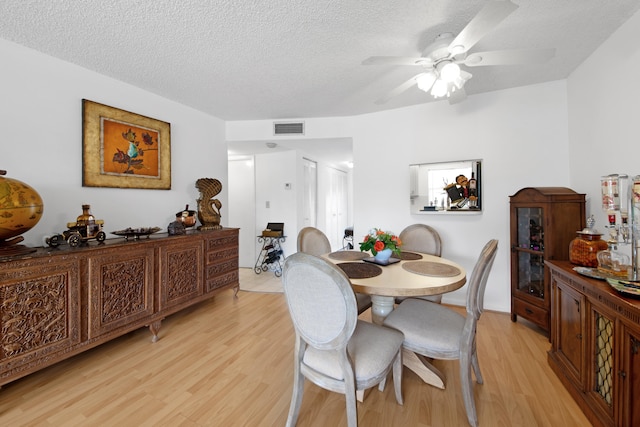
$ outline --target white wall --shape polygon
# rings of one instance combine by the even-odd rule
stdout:
[[[296,189],[301,186],[299,179],[301,175],[297,166],[297,153],[293,151],[286,151],[266,154],[259,154],[255,156],[256,186],[256,230],[259,235],[269,222],[284,222],[284,233],[288,238],[282,245],[285,255],[290,255],[296,251],[296,236],[298,228],[298,220],[299,202]],[[286,183],[292,184],[290,189],[285,188]],[[257,251],[261,248],[258,244]]]
[[[140,89],[4,40],[0,39],[0,55],[2,62],[0,69],[0,117],[2,132],[0,140],[0,169],[8,170],[7,176],[26,182],[38,191],[44,202],[44,214],[42,220],[31,230],[23,235],[28,246],[41,246],[45,235],[65,231],[67,222],[74,221],[81,212],[81,204],[89,204],[96,218],[105,220],[105,232],[131,227],[159,226],[165,229],[175,218],[175,214],[189,204],[193,210],[199,195],[194,182],[201,177],[219,178],[223,185],[223,192],[216,197],[222,202],[222,224],[227,226],[227,157],[223,121]],[[172,190],[149,190],[82,187],[82,133],[81,102],[83,98],[171,123]]]
[[[510,312],[509,217],[509,197],[522,187],[537,186],[567,186],[569,182],[566,118],[566,90],[563,82],[552,82],[539,85],[472,96],[463,103],[452,106],[444,101],[353,118],[357,131],[354,136],[354,212],[356,241],[371,227],[380,227],[398,232],[411,223],[427,223],[437,229],[443,239],[443,256],[459,262],[470,272],[482,247],[491,238],[499,239],[499,251],[487,286],[485,304],[487,309]],[[483,159],[483,214],[433,214],[411,215],[409,197],[409,164],[471,159]],[[445,302],[463,305],[467,287],[443,297]]]
[[[257,230],[261,231],[265,228],[263,223],[258,229],[255,216],[256,210],[254,157],[250,156],[245,158],[229,161],[228,176],[228,202],[229,222],[230,226],[239,228],[239,267],[250,268],[254,268],[256,261],[256,252]]]
[[[640,38],[640,13],[636,13],[569,77],[567,85],[568,91],[570,170],[570,181],[575,190],[588,194],[587,215],[594,214],[597,228],[603,232],[608,219],[601,207],[600,176],[616,173],[625,173],[631,176],[640,174],[640,138],[638,130],[640,119],[638,104],[640,97],[640,84],[638,80],[638,70],[640,70],[640,50],[637,45]]]
[[[485,306],[490,309],[508,312],[510,307],[509,226],[509,196],[524,186],[565,186],[569,184],[567,136],[566,87],[563,81],[469,97],[464,103],[451,107],[446,101],[353,117],[311,119],[305,117],[306,137],[352,137],[354,150],[353,186],[355,239],[357,243],[371,227],[379,227],[399,233],[405,226],[418,222],[431,224],[441,233],[444,242],[443,255],[459,262],[470,272],[483,245],[491,238],[499,238],[499,252],[487,286]],[[470,159],[483,159],[483,211],[482,215],[456,214],[411,215],[409,204],[409,164]],[[267,137],[271,131],[271,121],[227,122],[227,138],[231,140],[253,140]],[[445,296],[445,301],[462,305],[467,291],[463,289]]]

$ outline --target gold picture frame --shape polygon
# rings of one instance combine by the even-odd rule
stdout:
[[[83,98],[83,187],[139,188],[137,189],[162,189],[167,190],[171,188],[171,147],[170,124],[165,122],[91,101]]]

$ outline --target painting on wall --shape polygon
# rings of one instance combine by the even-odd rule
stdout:
[[[169,123],[83,99],[83,186],[90,187],[136,188],[143,189],[171,189],[170,127]]]

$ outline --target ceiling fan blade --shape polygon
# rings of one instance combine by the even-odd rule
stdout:
[[[403,83],[390,91],[384,96],[375,101],[375,105],[376,104],[380,105],[386,103],[390,99],[401,94],[413,86],[417,84],[416,79],[421,73],[412,77],[408,80]]]
[[[374,56],[364,60],[361,65],[423,65],[434,62],[428,58],[416,57],[405,57],[383,56]]]
[[[517,5],[508,0],[500,1],[488,1],[483,8],[456,37],[449,46],[449,52],[453,54],[458,54],[467,51],[496,26],[509,15],[519,7]]]
[[[548,49],[529,49],[513,50],[491,51],[473,53],[467,56],[463,64],[471,67],[475,66],[510,65],[534,64],[543,63],[548,61],[555,56],[555,48]]]
[[[465,100],[467,96],[465,91],[464,88],[460,88],[451,93],[451,94],[448,99],[450,105],[456,104]]]

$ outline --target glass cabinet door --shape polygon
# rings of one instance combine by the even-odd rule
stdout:
[[[524,207],[522,208],[516,208],[517,224],[517,247],[514,248],[517,259],[517,287],[518,291],[526,293],[534,297],[540,298],[544,298],[544,250],[543,209],[539,207]]]

